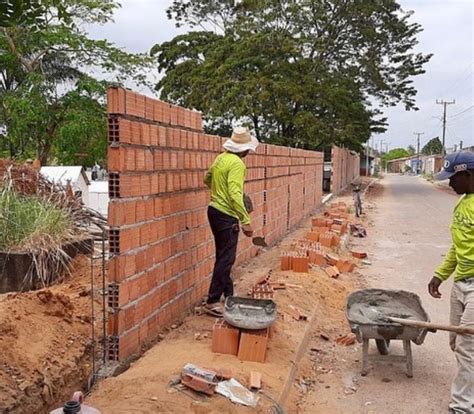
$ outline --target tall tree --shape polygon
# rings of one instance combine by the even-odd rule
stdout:
[[[56,148],[54,140],[67,125],[73,128],[78,119],[67,112],[74,109],[69,94],[84,94],[84,84],[96,89],[99,83],[89,76],[87,72],[107,72],[119,82],[132,77],[139,82],[145,80],[142,70],[148,59],[142,55],[128,54],[105,40],[97,40],[89,38],[83,28],[86,24],[100,24],[110,21],[118,4],[111,0],[27,0],[19,10],[3,21],[0,32],[0,124],[4,125],[3,149],[7,149],[10,155],[16,157],[36,156],[45,164],[50,157],[52,149]],[[83,115],[88,110],[93,118],[98,106],[104,104],[104,87],[101,94],[96,94],[88,100],[89,106],[85,106],[85,100],[81,102]]]
[[[439,137],[436,137],[427,142],[427,143],[421,150],[422,154],[427,155],[435,155],[442,154],[443,152],[443,147]]]
[[[165,74],[156,87],[164,99],[195,107],[213,116],[249,120],[253,125],[257,136],[287,145],[317,148],[332,143],[338,143],[356,149],[374,132],[383,132],[385,123],[378,110],[370,107],[369,97],[375,98],[383,105],[392,105],[401,102],[409,109],[416,109],[414,99],[416,92],[411,83],[411,77],[423,72],[422,66],[431,57],[411,52],[421,26],[408,21],[410,13],[403,12],[396,1],[372,2],[366,1],[358,2],[310,0],[289,1],[261,0],[206,2],[195,0],[175,0],[168,10],[169,17],[175,19],[178,25],[185,24],[203,29],[178,36],[171,41],[156,45],[151,52],[157,59],[159,69]]]

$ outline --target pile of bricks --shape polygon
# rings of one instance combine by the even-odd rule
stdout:
[[[217,319],[213,327],[212,346],[212,352],[224,354],[236,355],[242,361],[265,362],[270,332],[270,328],[255,330],[239,329],[230,325],[222,319]]]
[[[331,253],[332,251],[340,246],[341,236],[347,233],[349,226],[349,220],[348,209],[345,203],[341,202],[332,204],[323,216],[314,217],[312,220],[312,229],[306,236],[304,240],[298,240],[291,244],[290,251],[281,251],[281,270],[285,271],[290,270],[304,272],[308,272],[310,264],[322,267],[328,275],[334,278],[338,277],[340,273],[352,272],[355,268],[355,264],[349,260],[343,260]],[[362,258],[365,253],[357,252],[352,252],[354,257]]]

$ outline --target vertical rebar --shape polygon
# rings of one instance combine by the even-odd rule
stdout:
[[[103,362],[105,366],[107,359],[106,355],[107,345],[106,317],[106,292],[107,292],[106,288],[105,267],[105,245],[106,231],[104,228],[102,231],[102,290],[103,294],[102,295],[102,300],[103,310],[102,308],[103,316]]]

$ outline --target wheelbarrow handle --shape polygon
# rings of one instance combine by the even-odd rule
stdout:
[[[423,328],[430,330],[439,330],[453,332],[461,334],[467,334],[474,335],[474,328],[460,326],[446,325],[428,322],[422,321],[404,319],[400,318],[388,317],[386,318],[392,322],[393,322],[408,326]]]

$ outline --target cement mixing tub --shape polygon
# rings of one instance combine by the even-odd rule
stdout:
[[[369,361],[405,362],[408,377],[413,377],[413,366],[411,346],[411,341],[420,346],[426,337],[427,329],[405,326],[388,321],[386,317],[395,317],[430,322],[429,317],[422,305],[419,296],[413,293],[399,290],[365,289],[351,293],[347,298],[346,316],[352,331],[363,345],[362,368],[361,375],[367,375]],[[399,356],[389,355],[390,340],[403,340],[404,355]],[[379,352],[382,356],[369,354],[369,339],[374,339]]]
[[[233,326],[243,329],[251,329],[253,330],[264,329],[272,325],[276,318],[277,314],[276,305],[274,301],[267,299],[255,299],[232,296],[226,298],[223,317],[226,322]]]

